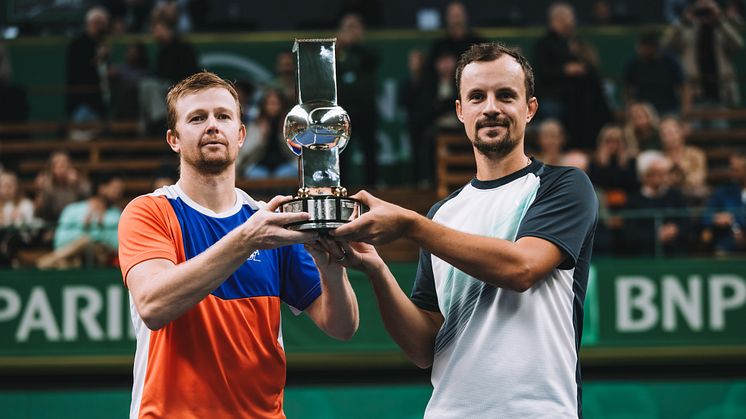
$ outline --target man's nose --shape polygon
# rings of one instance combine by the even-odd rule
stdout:
[[[490,95],[487,98],[484,103],[484,106],[482,112],[486,115],[496,115],[500,113],[500,109],[499,104],[495,97]]]
[[[209,115],[207,121],[207,133],[209,134],[213,134],[218,132],[218,128],[217,119],[214,115]]]

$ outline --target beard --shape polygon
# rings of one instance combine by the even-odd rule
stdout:
[[[181,153],[185,163],[195,168],[200,173],[210,175],[216,175],[225,172],[235,160],[235,156],[231,156],[227,146],[219,152],[207,152],[200,146],[196,152]]]
[[[514,150],[518,146],[519,141],[511,137],[510,122],[507,118],[486,118],[478,120],[475,126],[475,138],[472,145],[482,154],[489,157],[504,157]],[[504,131],[493,136],[487,135],[480,135],[480,129],[486,127],[503,127]]]

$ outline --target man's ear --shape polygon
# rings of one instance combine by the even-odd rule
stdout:
[[[180,151],[180,142],[178,137],[178,133],[176,130],[168,129],[166,135],[166,140],[170,148],[178,154]]]
[[[458,98],[455,102],[455,109],[458,120],[462,123],[464,122],[462,112],[461,102]]]
[[[532,119],[536,114],[539,106],[538,101],[536,97],[532,97],[529,101],[528,106],[527,121],[525,122],[529,123]]]
[[[246,127],[242,122],[241,125],[239,129],[239,139],[238,144],[239,148],[241,148],[245,140],[246,135],[247,131]]]

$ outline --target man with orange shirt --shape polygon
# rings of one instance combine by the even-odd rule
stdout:
[[[245,136],[239,101],[233,86],[211,73],[202,71],[178,83],[168,92],[168,144],[180,157],[181,174],[177,183],[133,200],[123,212],[119,226],[119,248],[122,273],[131,298],[131,314],[137,336],[131,417],[282,418],[285,361],[280,324],[280,302],[286,302],[296,314],[304,311],[327,335],[346,340],[355,333],[358,323],[358,305],[343,268],[331,261],[323,246],[308,247],[313,257],[299,244],[318,241],[317,233],[289,231],[282,226],[309,218],[308,213],[286,214],[274,212],[288,197],[276,197],[263,206],[235,187],[235,158]]]

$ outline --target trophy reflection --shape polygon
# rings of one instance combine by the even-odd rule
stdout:
[[[309,212],[310,220],[286,225],[288,229],[326,231],[336,228],[350,221],[365,211],[364,205],[355,200],[347,197],[347,190],[340,184],[340,163],[339,156],[348,143],[351,129],[349,115],[337,103],[335,64],[335,39],[297,39],[293,47],[297,60],[298,103],[285,117],[284,136],[290,148],[299,158],[299,176],[300,186],[294,199],[280,206],[283,212]]]

